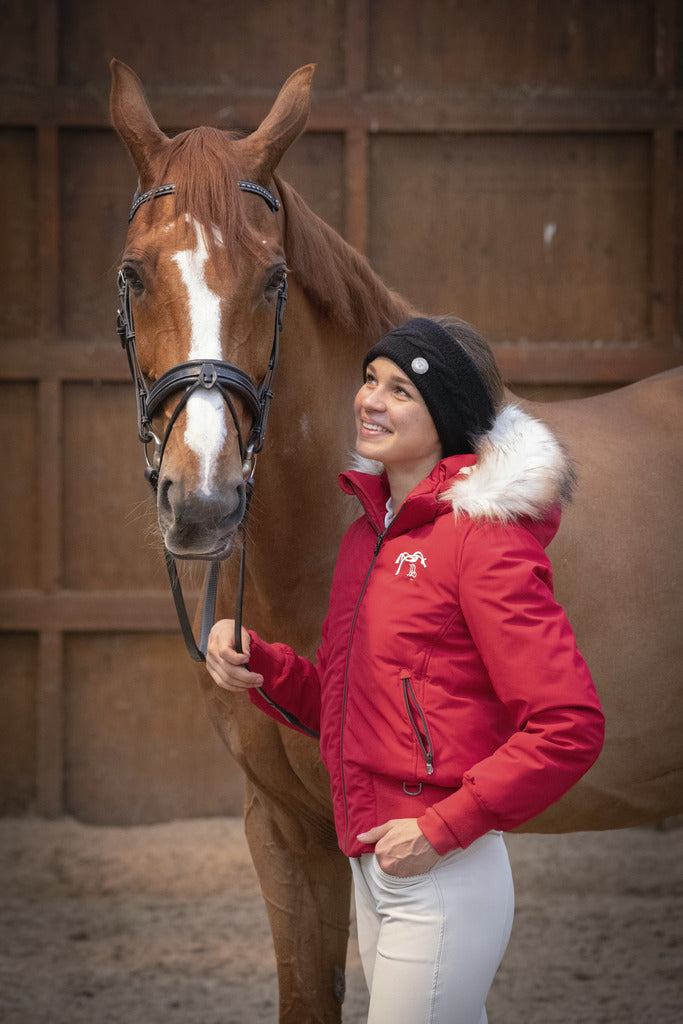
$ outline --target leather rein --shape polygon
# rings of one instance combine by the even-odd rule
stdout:
[[[272,383],[279,356],[279,338],[282,327],[287,294],[287,279],[285,274],[277,295],[273,340],[267,370],[258,387],[243,370],[233,364],[218,360],[191,360],[175,365],[150,386],[146,382],[138,360],[129,282],[123,270],[118,270],[117,283],[120,304],[117,314],[117,332],[126,353],[135,390],[139,439],[144,446],[146,464],[145,475],[156,495],[163,456],[173,427],[192,394],[201,389],[218,391],[228,408],[235,427],[245,475],[246,501],[241,526],[243,534],[253,489],[256,458],[263,445],[270,404],[273,396]],[[178,619],[189,655],[196,662],[205,662],[209,633],[214,622],[220,562],[212,559],[207,574],[202,608],[199,643],[195,639],[185,602],[175,560],[164,544],[165,560]],[[243,535],[235,614],[235,650],[242,652],[241,634],[242,612],[245,583],[246,544]],[[154,432],[152,422],[154,416],[170,396],[183,392],[161,439]],[[142,193],[136,190],[128,219],[129,225],[141,205],[155,198],[174,194],[175,184],[169,183]],[[281,204],[270,190],[254,182],[241,180],[237,183],[241,191],[260,196],[275,215]],[[252,426],[246,442],[242,435],[231,395],[238,395],[252,416]],[[319,735],[277,705],[260,687],[257,692],[292,725],[315,737]],[[151,459],[147,448],[152,442],[155,446]]]

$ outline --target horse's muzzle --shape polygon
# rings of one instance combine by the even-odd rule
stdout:
[[[219,495],[187,492],[170,478],[162,476],[159,482],[157,501],[158,520],[166,548],[174,557],[188,559],[224,559],[232,553],[236,532],[244,516],[246,508],[246,485],[241,481],[233,488],[225,487]]]

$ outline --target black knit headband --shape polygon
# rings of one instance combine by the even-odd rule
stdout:
[[[389,358],[404,372],[421,394],[433,420],[442,446],[443,456],[473,452],[472,438],[487,431],[492,424],[495,412],[491,396],[475,364],[462,347],[435,321],[425,318],[414,318],[394,329],[379,340],[366,354],[363,365],[364,372],[369,362],[379,357]]]

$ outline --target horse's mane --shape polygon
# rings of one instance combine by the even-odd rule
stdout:
[[[277,176],[275,182],[286,213],[285,251],[288,268],[297,279],[310,301],[324,317],[328,318],[343,330],[355,333],[371,341],[414,314],[409,304],[386,286],[371,268],[367,260],[349,245],[328,225],[312,212],[295,190]],[[201,127],[184,132],[172,139],[152,187],[168,182],[175,183],[176,212],[180,215],[187,213],[203,224],[215,226],[219,234],[208,232],[207,241],[210,247],[223,243],[229,259],[236,261],[245,248],[252,255],[261,256],[260,236],[250,227],[244,195],[238,184],[240,174],[234,154],[234,142],[241,137],[210,127]]]
[[[338,233],[312,212],[297,192],[276,175],[275,180],[286,214],[285,247],[288,267],[297,278],[310,300],[322,315],[332,320],[343,329],[358,334],[371,342],[416,313],[409,303],[396,293],[390,290],[372,269],[368,261],[340,237]]]

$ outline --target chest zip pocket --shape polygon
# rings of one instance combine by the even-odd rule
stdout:
[[[414,732],[420,749],[425,759],[427,774],[432,775],[434,768],[433,763],[434,759],[432,744],[425,716],[415,696],[409,677],[402,677],[403,694],[409,721]],[[417,783],[415,788],[406,788],[410,785],[404,781],[403,790],[408,795],[420,795],[422,788],[422,782]],[[416,719],[416,713],[419,718],[419,723]]]

